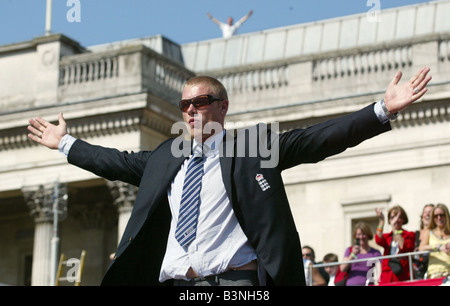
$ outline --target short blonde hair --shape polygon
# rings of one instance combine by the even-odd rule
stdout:
[[[221,82],[214,78],[209,76],[197,76],[190,79],[186,82],[184,87],[190,87],[199,85],[203,85],[208,87],[211,89],[215,96],[217,98],[225,100],[228,100],[228,97],[227,92],[224,86]]]

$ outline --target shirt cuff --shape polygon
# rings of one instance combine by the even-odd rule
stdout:
[[[381,106],[381,100],[374,104],[374,111],[377,117],[382,124],[384,124],[389,121],[389,119],[384,111]]]
[[[66,157],[68,156],[70,149],[74,142],[75,142],[76,138],[68,134],[67,134],[65,135],[64,135],[59,144],[58,147],[59,152],[63,153]]]

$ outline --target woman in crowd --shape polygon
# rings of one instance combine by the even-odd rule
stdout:
[[[353,233],[353,237],[356,243],[352,246],[347,248],[344,255],[343,261],[347,261],[355,259],[360,259],[381,256],[381,253],[377,250],[369,246],[369,241],[373,239],[373,234],[368,223],[360,222],[355,225]],[[345,286],[352,286],[365,285],[367,280],[367,275],[370,269],[372,269],[372,265],[368,265],[366,261],[362,262],[343,264],[339,266],[342,273],[347,273],[348,277]]]
[[[429,255],[429,260],[427,274],[427,278],[435,278],[448,276],[450,272],[450,228],[449,211],[446,205],[438,203],[432,212],[431,219],[428,229],[425,233],[420,245],[419,250],[428,250],[432,251]]]
[[[384,248],[384,255],[393,255],[402,253],[406,253],[414,251],[415,243],[415,232],[410,232],[403,229],[403,225],[408,224],[408,218],[406,213],[402,207],[398,206],[395,206],[388,210],[388,219],[392,229],[390,233],[383,234],[383,230],[385,219],[381,209],[375,209],[376,213],[379,219],[375,240],[377,244]],[[380,283],[387,283],[401,281],[405,281],[410,279],[409,260],[407,256],[401,257],[386,259],[382,260],[382,270],[380,278]]]
[[[423,209],[422,213],[420,217],[420,230],[416,232],[415,251],[418,251],[422,240],[423,242],[425,233],[428,233],[428,227],[430,223],[431,219],[432,212],[435,205],[433,204],[426,204]],[[427,271],[428,265],[428,254],[424,254],[422,255],[415,255],[413,260],[414,276],[415,279],[423,279]]]

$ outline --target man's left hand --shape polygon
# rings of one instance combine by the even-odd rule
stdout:
[[[417,100],[423,96],[427,91],[426,87],[428,83],[431,79],[431,75],[428,75],[430,68],[424,67],[413,77],[409,81],[404,84],[400,85],[398,84],[402,76],[402,72],[398,71],[392,80],[388,87],[384,97],[385,104],[390,113],[396,113],[404,109]]]

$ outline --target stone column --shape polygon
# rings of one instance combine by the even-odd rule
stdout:
[[[115,205],[116,205],[118,212],[118,243],[119,243],[129,219],[130,218],[134,203],[137,194],[138,188],[130,184],[118,181],[107,181],[108,189],[109,187]]]
[[[52,252],[53,224],[53,199],[54,185],[49,185],[45,186],[41,185],[40,186],[24,187],[22,190],[26,203],[29,207],[31,216],[34,217],[35,224],[32,269],[32,286],[46,286],[51,285],[51,280],[52,262]]]

